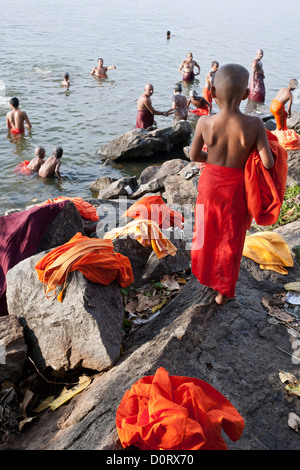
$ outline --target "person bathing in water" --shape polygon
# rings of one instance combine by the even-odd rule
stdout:
[[[54,149],[52,156],[49,157],[41,166],[38,173],[40,177],[46,178],[51,177],[55,174],[60,179],[62,179],[61,175],[59,170],[61,165],[61,161],[60,160],[63,154],[63,149],[60,147],[58,147]]]
[[[6,124],[11,133],[15,135],[19,134],[23,134],[25,131],[25,125],[30,129],[32,127],[26,112],[19,109],[19,102],[18,98],[14,97],[9,101],[12,111],[8,112],[6,116]]]
[[[26,168],[33,171],[38,172],[40,168],[45,162],[45,158],[46,152],[44,147],[40,146],[37,146],[35,150],[35,156],[30,162],[27,166]]]
[[[116,69],[116,66],[114,65],[106,67],[103,65],[104,63],[102,58],[99,58],[98,61],[98,65],[92,69],[91,75],[95,75],[97,77],[106,77],[107,75],[107,71],[112,69]]]

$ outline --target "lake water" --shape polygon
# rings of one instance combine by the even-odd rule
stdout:
[[[97,149],[135,126],[137,99],[144,89],[144,84],[150,82],[154,85],[153,106],[161,112],[170,108],[174,84],[183,78],[177,68],[190,50],[201,67],[201,72],[192,86],[184,88],[186,95],[191,88],[201,94],[212,59],[219,61],[220,65],[230,62],[240,63],[250,70],[257,48],[263,48],[266,92],[266,110],[280,87],[286,86],[291,78],[300,78],[299,47],[300,41],[299,16],[299,3],[295,0],[270,0],[246,2],[242,0],[218,0],[187,2],[176,0],[154,0],[147,2],[140,0],[80,0],[49,1],[1,0],[0,36],[1,65],[0,74],[0,152],[1,164],[0,187],[0,215],[7,209],[23,208],[27,205],[63,195],[93,198],[89,186],[97,178],[103,176],[121,177],[126,175],[139,174],[142,168],[152,163],[149,159],[132,165],[103,165],[96,153]],[[61,171],[65,180],[59,181],[55,178],[44,180],[36,176],[24,176],[13,171],[17,164],[25,160],[32,160],[37,145],[45,146],[47,157],[57,145],[64,148]],[[9,98],[18,96],[22,110],[26,111],[32,124],[32,130],[20,138],[12,138],[6,128],[5,117],[9,109]],[[100,56],[104,58],[104,65],[116,65],[116,70],[110,70],[106,79],[96,79],[89,74]],[[71,84],[69,91],[61,87],[64,71],[69,71]],[[172,117],[157,116],[157,126],[171,125]],[[295,91],[294,109],[300,111],[300,91]],[[171,38],[167,40],[166,31],[171,30]],[[194,127],[196,118],[190,118]]]

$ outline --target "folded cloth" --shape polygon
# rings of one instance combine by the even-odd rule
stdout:
[[[30,162],[26,160],[22,162],[15,167],[14,172],[21,173],[26,175],[30,175],[34,173],[33,171],[27,168],[27,167]]]
[[[136,122],[136,128],[142,128],[146,129],[154,124],[154,116],[150,111],[146,109],[147,110],[139,110],[137,111]]]
[[[286,122],[287,118],[287,113],[283,104],[280,102],[276,100],[272,100],[270,107],[271,112],[274,116],[276,121],[276,125],[278,130],[286,130],[287,128]]]
[[[64,201],[51,205],[40,207],[34,207],[25,211],[13,213],[6,216],[0,217],[0,312],[0,316],[8,315],[6,299],[6,273],[21,261],[35,254],[38,248],[41,238],[51,223],[61,211],[67,203],[67,201]]]
[[[293,129],[288,129],[284,130],[276,130],[271,132],[277,137],[278,141],[283,148],[287,150],[295,150],[300,149],[300,135]]]
[[[235,288],[239,274],[240,265],[246,232],[251,222],[246,203],[245,193],[244,170],[240,169],[220,166],[206,163],[200,175],[198,186],[198,194],[195,213],[195,222],[191,253],[192,271],[201,284],[212,288],[227,297],[235,297]]]
[[[133,204],[121,217],[131,217],[134,219],[147,219],[156,222],[160,228],[167,229],[172,226],[183,227],[184,219],[182,215],[179,212],[171,210],[169,206],[164,202],[161,196],[146,196]]]
[[[157,223],[153,221],[144,219],[139,219],[132,222],[123,227],[117,228],[110,231],[105,234],[104,239],[109,239],[113,240],[117,238],[125,237],[132,234],[136,240],[144,246],[151,246],[154,251],[159,259],[161,259],[169,255],[175,256],[177,249],[165,235],[161,232]]]
[[[245,190],[248,210],[258,225],[272,225],[277,221],[285,193],[288,168],[287,161],[287,152],[279,143],[275,135],[267,130],[267,135],[271,151],[274,158],[274,166],[268,171],[264,166],[255,146],[249,156],[245,166]]]
[[[99,220],[99,216],[97,212],[97,209],[91,204],[78,197],[61,197],[63,196],[52,199],[49,199],[43,203],[42,204],[42,205],[47,204],[57,203],[58,202],[68,200],[74,203],[74,204],[81,216],[85,219],[93,221],[97,221]]]
[[[227,450],[227,446],[221,435],[222,428],[231,440],[235,442],[241,437],[244,429],[244,419],[232,404],[220,393],[205,381],[196,378],[176,376],[172,376],[161,366],[154,375],[144,377],[133,384],[131,388],[125,392],[116,413],[116,425],[121,443],[124,448],[132,445],[142,450]]]
[[[14,127],[10,128],[10,132],[15,135],[21,134],[25,133],[25,129],[23,128],[24,129],[12,128]]]
[[[44,290],[47,298],[55,297],[57,286],[65,284],[57,299],[62,302],[62,296],[66,285],[68,274],[76,270],[80,271],[89,281],[106,285],[115,280],[123,287],[128,287],[133,281],[133,277],[132,268],[129,259],[119,253],[114,252],[112,241],[85,237],[79,232],[65,244],[56,248],[47,254],[36,264],[35,268],[39,280],[44,283]]]
[[[246,237],[243,252],[243,256],[250,258],[260,265],[260,268],[264,270],[271,270],[284,275],[289,274],[285,267],[293,267],[294,264],[288,245],[278,233],[274,232],[259,232]]]
[[[207,87],[204,87],[203,90],[203,96],[206,100],[208,102],[211,104],[212,103],[212,99],[211,92]]]

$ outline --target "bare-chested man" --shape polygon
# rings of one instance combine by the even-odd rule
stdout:
[[[19,109],[19,102],[18,98],[14,97],[10,99],[10,105],[13,111],[8,112],[6,116],[6,124],[11,133],[15,135],[19,134],[23,134],[25,131],[24,123],[30,130],[32,127],[26,112]]]
[[[203,95],[206,100],[207,101],[208,101],[210,105],[212,105],[211,88],[213,85],[213,83],[214,77],[219,67],[219,63],[217,61],[213,61],[211,64],[211,68],[210,72],[206,75],[206,82],[205,86],[203,90]]]
[[[278,130],[286,130],[287,128],[286,118],[290,118],[293,99],[292,91],[296,89],[298,85],[298,81],[295,79],[290,79],[288,87],[280,89],[277,94],[274,100],[273,99],[270,106],[270,110],[274,116],[276,121],[276,126]],[[287,102],[288,104],[287,111],[285,111],[285,106]]]
[[[263,50],[259,49],[256,53],[256,56],[252,63],[252,72],[250,78],[249,88],[250,90],[249,96],[249,100],[262,103],[265,101],[265,91],[264,78],[265,78],[264,74],[263,65],[261,61],[263,54]]]
[[[106,77],[107,75],[107,71],[112,69],[116,69],[116,66],[114,65],[106,67],[104,67],[103,63],[104,63],[102,58],[99,58],[98,61],[98,65],[92,69],[91,75],[94,75],[98,77]]]
[[[136,128],[142,128],[146,129],[153,125],[156,125],[156,122],[154,120],[154,115],[160,115],[167,116],[167,112],[161,112],[154,109],[152,105],[151,97],[154,91],[154,87],[151,83],[147,83],[144,88],[144,92],[139,98],[137,104]]]
[[[195,76],[200,74],[200,67],[197,62],[193,59],[193,53],[189,52],[186,59],[182,61],[179,68],[179,72],[183,74],[183,80],[186,81],[191,81],[193,80]],[[196,74],[194,71],[194,67],[198,68],[198,72]]]
[[[174,116],[173,123],[174,123],[181,120],[187,120],[188,114],[188,103],[187,99],[185,95],[182,95],[182,85],[179,83],[177,83],[174,88],[174,94],[172,98],[172,107],[166,112],[169,114],[173,114],[174,112]]]
[[[63,154],[63,149],[60,147],[58,147],[54,149],[52,156],[47,159],[41,166],[39,170],[39,176],[46,178],[53,176],[55,174],[60,179],[62,179],[59,169],[61,165],[61,161],[60,160]]]

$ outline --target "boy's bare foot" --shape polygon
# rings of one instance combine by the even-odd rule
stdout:
[[[224,305],[225,304],[231,300],[235,298],[233,297],[227,297],[219,293],[218,294],[215,298],[216,303],[220,305]]]

